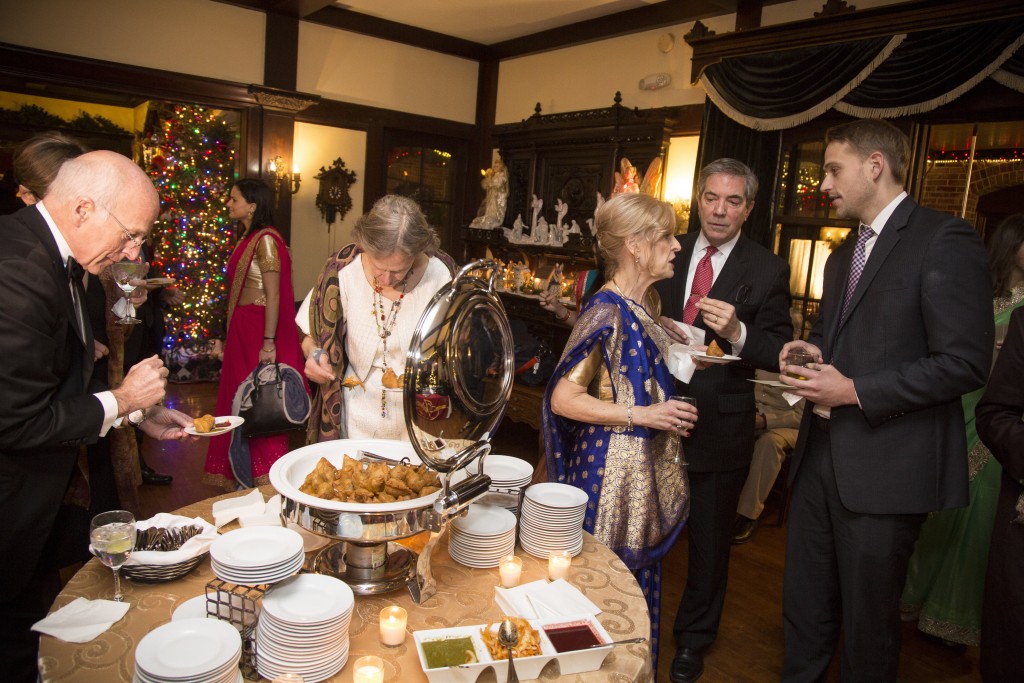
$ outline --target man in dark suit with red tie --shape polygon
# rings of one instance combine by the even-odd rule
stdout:
[[[755,441],[755,403],[752,379],[756,368],[776,370],[780,348],[793,337],[787,263],[740,232],[755,202],[758,180],[746,165],[732,159],[718,159],[702,169],[698,181],[697,206],[702,230],[682,236],[673,278],[656,283],[665,316],[688,323],[705,332],[704,345],[715,341],[727,354],[739,356],[738,362],[711,365],[695,372],[689,384],[681,384],[678,392],[695,398],[701,421],[681,446],[691,486],[690,513],[687,525],[688,565],[686,584],[673,629],[677,647],[670,676],[675,683],[695,682],[703,672],[704,652],[716,638],[724,602],[737,503],[749,470]],[[678,342],[693,343],[671,321],[662,319],[665,326]]]
[[[839,217],[863,223],[830,257],[825,266],[821,315],[807,341],[787,343],[780,358],[786,383],[808,400],[791,466],[792,497],[784,581],[785,681],[822,681],[843,630],[842,681],[895,681],[900,649],[899,602],[910,554],[927,512],[963,506],[968,502],[967,455],[961,396],[983,385],[989,369],[994,335],[989,273],[983,242],[964,220],[919,206],[902,189],[911,149],[906,135],[884,120],[858,120],[828,130],[822,185]],[[804,380],[785,376],[787,355],[794,349],[808,350],[818,362],[798,371]]]
[[[28,628],[46,613],[48,605],[40,602],[44,546],[49,538],[81,445],[93,442],[110,428],[132,423],[154,438],[179,439],[192,420],[178,411],[153,406],[164,397],[167,371],[156,356],[133,366],[118,389],[89,394],[94,352],[91,330],[83,305],[83,269],[96,275],[113,262],[134,257],[156,218],[159,198],[146,174],[126,157],[110,152],[93,152],[65,162],[42,202],[0,219],[4,248],[0,253],[0,367],[0,587],[0,656],[5,681],[36,681],[36,639]]]

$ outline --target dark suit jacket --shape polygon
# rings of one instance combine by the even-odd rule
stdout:
[[[909,196],[895,210],[876,241],[843,321],[838,319],[856,240],[849,239],[826,261],[821,315],[808,340],[822,350],[824,360],[854,382],[861,406],[851,405],[832,408],[829,434],[836,477],[842,504],[854,512],[873,514],[910,514],[961,506],[968,502],[966,444],[961,396],[983,385],[990,365],[994,333],[990,278],[982,240],[964,220],[918,206]],[[791,480],[798,472],[812,415],[808,405],[801,428],[801,438],[793,454]]]
[[[754,384],[746,380],[753,379],[755,368],[778,371],[778,356],[782,346],[793,338],[793,328],[790,316],[789,267],[785,261],[741,234],[709,293],[709,297],[735,305],[738,318],[747,327],[747,337],[738,362],[697,370],[689,384],[679,383],[679,393],[696,397],[699,421],[691,436],[682,440],[684,457],[691,471],[704,472],[733,470],[749,466],[754,444],[755,413]],[[685,289],[688,268],[699,232],[680,237],[682,249],[676,256],[674,277],[655,283],[662,300],[662,314],[681,321],[688,293]],[[694,325],[706,331],[705,344],[715,339],[728,354],[732,346],[709,329],[698,314]]]
[[[987,388],[975,411],[979,436],[1002,466],[1002,477],[991,541],[986,580],[982,627],[984,635],[981,651],[981,672],[985,681],[1005,681],[1018,679],[1024,659],[1021,646],[1024,638],[1024,614],[1019,607],[1024,604],[1024,584],[1021,580],[1021,570],[1024,565],[1024,525],[1013,522],[1018,517],[1017,504],[1024,492],[1024,423],[1021,418],[1024,413],[1024,308],[1018,308],[1011,316],[1004,346],[999,353]]]
[[[0,231],[5,245],[0,254],[0,347],[0,446],[0,556],[0,602],[17,594],[34,570],[66,489],[80,445],[96,441],[104,416],[100,402],[84,390],[91,371],[92,348],[86,349],[75,328],[74,309],[64,265],[46,223],[35,208],[28,207],[12,215],[0,217]]]

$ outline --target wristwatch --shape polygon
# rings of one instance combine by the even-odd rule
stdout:
[[[125,417],[125,421],[130,425],[134,427],[139,427],[144,422],[147,417],[147,413],[146,409],[140,409],[130,413]]]

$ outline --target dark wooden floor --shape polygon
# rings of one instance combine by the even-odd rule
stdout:
[[[707,652],[705,673],[701,680],[710,683],[756,683],[778,680],[781,672],[783,645],[781,610],[782,574],[786,536],[785,528],[763,525],[751,543],[733,548],[728,594],[717,643]],[[207,442],[179,444],[146,441],[145,452],[149,464],[159,471],[173,474],[175,478],[171,486],[144,486],[141,495],[144,515],[173,509],[222,492],[200,483]],[[950,648],[921,635],[912,624],[905,624],[899,680],[908,683],[965,683],[979,681],[977,648]],[[663,562],[661,633],[670,634],[686,572],[686,544],[682,537]],[[520,456],[532,462],[536,460],[537,432],[529,427],[505,420],[493,441],[494,452]],[[212,384],[171,385],[167,404],[194,415],[211,412],[215,402],[216,386]],[[669,683],[668,670],[673,648],[669,634],[663,643],[657,683]],[[838,660],[834,660],[828,681],[838,681]],[[775,511],[770,507],[765,511],[764,520],[773,521]]]

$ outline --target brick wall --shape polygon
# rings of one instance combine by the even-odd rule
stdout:
[[[942,212],[959,215],[963,201],[963,191],[966,180],[967,166],[966,162],[944,162],[935,164],[927,171],[920,199],[921,204]],[[965,219],[974,226],[977,216],[977,208],[980,197],[991,192],[1016,185],[1024,185],[1024,162],[1018,160],[998,161],[977,160],[973,169]]]

